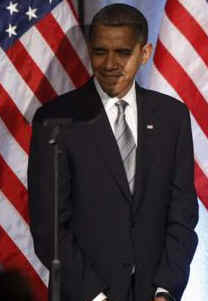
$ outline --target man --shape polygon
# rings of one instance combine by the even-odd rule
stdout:
[[[31,225],[36,251],[43,263],[50,268],[51,252],[51,206],[53,179],[53,171],[51,165],[50,150],[38,128],[40,123],[47,119],[60,118],[69,118],[74,123],[70,130],[63,130],[62,141],[63,152],[60,162],[59,188],[60,206],[59,214],[60,222],[60,254],[62,265],[62,282],[61,286],[62,300],[82,301],[101,300],[107,298],[111,301],[151,301],[180,300],[188,279],[190,265],[197,243],[197,239],[194,229],[198,219],[197,202],[193,181],[193,157],[191,132],[189,115],[185,105],[168,96],[141,88],[135,82],[135,75],[140,66],[146,63],[151,55],[152,47],[147,41],[147,24],[145,18],[136,8],[123,4],[113,4],[102,9],[93,19],[89,33],[89,50],[94,76],[87,84],[79,89],[62,96],[38,110],[35,116],[33,126],[33,136],[28,170],[30,199]]]

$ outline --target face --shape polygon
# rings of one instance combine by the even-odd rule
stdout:
[[[89,46],[91,62],[94,74],[102,88],[106,93],[112,97],[123,97],[131,87],[137,71],[141,65],[146,63],[151,55],[152,49],[151,43],[143,46],[138,42],[134,29],[128,26],[121,26],[113,27],[111,26],[97,25],[94,30],[92,39]]]

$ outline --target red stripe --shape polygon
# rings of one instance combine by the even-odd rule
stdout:
[[[53,16],[49,14],[39,22],[36,26],[39,31],[46,41],[50,46],[63,66],[69,76],[74,84],[77,88],[84,84],[89,78],[89,74],[87,70],[81,61],[79,57],[65,34]],[[72,36],[73,34],[73,30],[81,30],[77,28],[72,28]]]
[[[0,116],[6,125],[8,129],[22,148],[27,154],[29,151],[29,146],[31,135],[31,128],[27,122],[24,118],[19,110],[14,103],[0,83],[0,99],[1,97],[0,106]]]
[[[17,70],[39,100],[44,103],[53,98],[57,96],[55,91],[36,63],[33,60],[30,56],[27,51],[19,40],[17,40],[14,45],[14,46],[10,48],[7,52],[7,54],[13,64]]]
[[[170,84],[177,92],[186,104],[190,110],[200,126],[208,138],[208,105],[206,101],[200,93],[194,83],[185,71],[180,65],[168,51],[161,42],[162,41],[158,40],[157,47],[154,59],[155,64],[158,69]]]
[[[2,265],[3,263],[4,268],[12,268],[19,269],[22,273],[26,275],[31,285],[35,300],[40,301],[47,301],[47,289],[46,287],[36,272],[28,261],[3,229],[4,228],[0,227],[0,243],[2,247],[0,249],[0,261]]]
[[[169,0],[167,2],[165,10],[169,18],[174,24],[190,42],[207,66],[208,66],[208,38],[205,32],[204,31],[197,22],[185,8],[180,4],[178,0]]]
[[[78,23],[79,21],[79,15],[78,15],[76,10],[71,0],[66,0],[66,1],[68,4],[70,8],[73,13],[73,14],[76,19]]]
[[[28,195],[27,191],[24,186],[20,181],[1,156],[0,157],[0,171],[1,169],[0,178],[0,186],[2,191],[10,202],[11,202],[16,209],[21,215],[27,223],[29,223],[28,202]]]
[[[198,195],[200,199],[206,207],[208,210],[208,180],[206,176],[201,169],[197,163],[196,161],[195,163],[195,184],[197,192]]]

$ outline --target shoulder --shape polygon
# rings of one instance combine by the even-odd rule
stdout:
[[[169,95],[156,91],[139,87],[140,94],[143,98],[144,102],[148,103],[151,107],[156,109],[160,111],[163,114],[168,114],[169,117],[173,116],[174,117],[181,117],[185,115],[189,115],[189,112],[187,106],[182,102],[180,100],[173,97]]]
[[[92,80],[91,80],[86,83],[86,84],[79,88],[66,93],[59,96],[40,107],[36,112],[33,121],[41,121],[48,118],[76,118],[77,114],[82,111],[85,111],[85,103],[87,107],[87,96],[92,90],[94,94],[95,93],[96,93]]]

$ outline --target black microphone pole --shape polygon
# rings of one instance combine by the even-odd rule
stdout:
[[[54,191],[53,214],[53,258],[51,264],[50,278],[49,299],[51,301],[60,301],[60,295],[61,273],[61,262],[59,258],[59,213],[58,215],[59,209],[59,162],[62,151],[59,145],[60,139],[61,130],[65,128],[68,129],[72,126],[72,119],[59,119],[48,119],[44,121],[44,126],[51,128],[51,134],[48,143],[52,146],[53,150],[53,156],[54,178]]]
[[[59,146],[57,142],[57,138],[59,134],[60,128],[59,124],[58,125],[54,127],[49,143],[53,148],[53,154],[54,176],[54,206],[53,215],[54,213],[53,222],[53,227],[54,237],[53,246],[54,250],[53,254],[53,259],[51,265],[50,278],[50,282],[51,286],[50,289],[50,301],[60,301],[60,273],[61,263],[59,258],[58,243],[59,231],[58,212],[59,196],[58,189],[58,185],[59,163]]]

